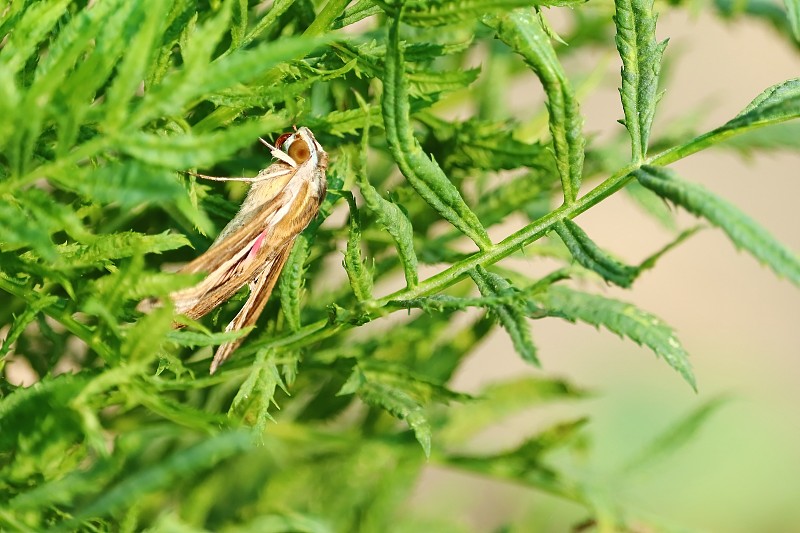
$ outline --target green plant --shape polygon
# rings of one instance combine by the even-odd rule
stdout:
[[[695,234],[692,227],[640,265],[625,265],[594,243],[573,218],[624,189],[661,219],[670,217],[653,199],[664,198],[723,230],[734,244],[795,284],[800,284],[799,259],[735,207],[664,167],[744,132],[740,147],[758,146],[762,129],[800,116],[800,78],[769,88],[733,119],[708,133],[650,140],[664,48],[655,38],[656,17],[648,0],[615,1],[616,44],[622,59],[622,107],[627,134],[602,145],[585,140],[577,95],[558,58],[582,46],[608,46],[612,39],[611,8],[565,0],[537,4],[572,6],[574,30],[561,41],[530,1],[419,0],[399,2],[276,0],[267,12],[246,2],[146,2],[11,2],[0,11],[0,92],[0,277],[2,325],[7,325],[0,366],[9,373],[9,356],[27,362],[37,384],[27,387],[0,380],[0,525],[8,530],[246,529],[256,531],[400,531],[423,527],[458,530],[446,516],[429,525],[402,507],[426,462],[526,485],[584,506],[589,525],[608,531],[630,528],[645,518],[548,460],[552,453],[584,449],[583,418],[563,421],[502,452],[471,453],[468,440],[495,422],[533,406],[583,397],[582,388],[555,378],[523,378],[495,384],[474,397],[448,389],[448,382],[473,348],[498,324],[508,332],[521,358],[539,364],[528,319],[559,318],[602,326],[651,350],[695,386],[686,353],[670,327],[643,309],[571,286],[568,278],[588,276],[627,288],[666,251]],[[194,181],[187,169],[228,176],[254,172],[268,164],[256,137],[285,130],[293,124],[309,126],[331,156],[329,194],[317,220],[299,237],[260,327],[215,376],[207,375],[209,347],[232,337],[220,331],[240,299],[185,330],[174,330],[169,306],[143,316],[135,311],[137,301],[190,285],[195,279],[163,272],[160,263],[186,261],[204,249],[237,208],[242,189]],[[513,123],[498,103],[509,82],[530,72],[539,76],[547,107],[524,123]],[[674,448],[719,404],[714,400],[660,437],[639,462]],[[524,250],[527,256],[551,256],[563,265],[538,280],[508,269],[500,260]],[[788,0],[788,20],[752,3],[744,7],[797,37],[797,2]],[[527,217],[523,228],[494,242],[486,231],[514,214]],[[443,119],[442,108],[475,106],[468,120]],[[464,66],[475,49],[482,51],[485,76]],[[334,31],[366,19],[372,21],[369,31]],[[420,276],[419,263],[445,265],[433,276]],[[325,219],[338,209],[350,212],[345,223]],[[483,309],[463,322],[456,310]],[[403,289],[385,289],[404,276]]]

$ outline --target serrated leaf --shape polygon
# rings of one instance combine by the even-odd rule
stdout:
[[[310,240],[301,236],[297,238],[281,273],[279,281],[281,308],[289,327],[293,331],[299,330],[301,326],[300,308],[301,294],[305,282],[306,262],[310,254]]]
[[[734,136],[743,134],[757,129],[782,123],[800,117],[800,78],[795,78],[775,85],[765,90],[735,117],[723,125],[711,131],[696,137],[687,142],[668,151],[653,162],[664,164],[695,153],[715,144],[725,141]]]
[[[720,198],[701,186],[681,180],[670,170],[658,167],[646,166],[633,172],[637,179],[644,186],[665,198],[684,208],[694,215],[702,217],[723,230],[736,247],[743,249],[764,264],[768,266],[777,274],[786,278],[796,285],[800,285],[800,257],[785,247],[768,232],[735,206]]]
[[[480,68],[447,71],[417,70],[406,74],[408,82],[408,92],[409,96],[428,100],[437,96],[441,93],[451,92],[461,90],[470,85],[477,79],[480,72]]]
[[[513,126],[510,122],[498,122],[473,119],[462,122],[451,123],[427,113],[420,118],[431,128],[431,134],[436,140],[437,152],[447,154],[443,162],[445,168],[454,168],[485,171],[508,170],[524,167],[533,168],[556,172],[552,152],[540,143],[525,143],[515,138]]]
[[[407,84],[404,78],[404,64],[403,53],[399,43],[399,18],[395,18],[390,27],[384,81],[384,93],[382,105],[386,135],[390,150],[401,171],[420,196],[443,217],[475,242],[483,250],[491,245],[491,240],[477,217],[466,204],[458,190],[449,180],[438,165],[424,154],[409,122],[410,114]]]
[[[173,313],[171,307],[162,307],[154,310],[143,317],[131,328],[126,331],[125,339],[120,350],[123,358],[128,363],[151,360],[156,358],[168,334],[172,329],[172,322]]]
[[[344,259],[344,267],[350,282],[350,285],[356,298],[360,303],[371,299],[373,284],[372,274],[367,266],[362,256],[361,245],[361,226],[359,212],[352,194],[348,193],[344,195],[349,205],[350,210],[348,239]]]
[[[57,154],[63,157],[67,155],[79,141],[82,125],[88,121],[94,122],[100,114],[99,109],[102,105],[98,98],[114,74],[120,58],[130,47],[130,40],[135,37],[145,15],[143,6],[129,2],[115,12],[105,21],[101,33],[97,35],[93,47],[70,74],[61,83],[53,100],[54,107],[64,111],[54,114],[58,132]]]
[[[687,354],[672,328],[657,317],[629,303],[596,295],[573,290],[562,286],[553,285],[546,290],[533,296],[534,300],[552,315],[561,317],[570,321],[581,321],[598,327],[602,326],[622,337],[628,338],[651,349],[655,354],[663,359],[674,369],[679,372],[692,387],[696,389],[695,379],[691,369]]]
[[[107,131],[113,132],[123,128],[129,103],[135,96],[140,85],[144,80],[146,71],[151,61],[151,57],[157,41],[161,39],[170,2],[160,2],[147,6],[146,10],[142,5],[130,18],[137,22],[135,35],[124,35],[127,48],[118,67],[113,81],[107,92],[103,110],[105,115],[101,126]],[[142,20],[136,20],[141,13]]]
[[[547,33],[533,12],[519,10],[500,15],[488,15],[483,17],[483,22],[496,31],[497,37],[519,54],[538,76],[546,92],[549,115],[549,125],[557,167],[562,182],[565,204],[571,204],[576,200],[582,177],[585,140],[582,133],[583,119],[580,113],[578,101],[556,55]]]
[[[422,383],[409,376],[376,371],[364,371],[360,366],[356,366],[347,381],[339,391],[339,395],[356,394],[366,403],[386,410],[393,416],[406,422],[413,431],[426,456],[430,456],[431,442],[431,428],[422,404],[422,400],[419,396],[419,387]]]
[[[668,41],[658,43],[655,36],[657,16],[653,11],[653,0],[615,0],[616,13],[614,19],[617,28],[616,43],[623,65],[621,73],[623,82],[620,91],[625,118],[624,123],[631,137],[632,159],[634,163],[642,162],[647,153],[649,137],[657,103],[660,98],[658,86],[662,56]]]
[[[73,191],[88,199],[101,204],[118,204],[124,207],[131,207],[146,202],[157,203],[172,202],[186,194],[175,174],[163,168],[151,166],[138,161],[114,162],[95,169],[85,169],[83,175],[76,176],[68,172],[50,177],[54,184],[63,189]]]
[[[273,359],[274,351],[267,349],[257,353],[249,375],[242,384],[232,402],[227,415],[231,416],[237,412],[241,412],[246,422],[251,424],[256,435],[262,434],[265,430],[269,421],[275,421],[268,411],[274,402],[274,396],[278,387],[285,389],[284,383]]]
[[[269,12],[257,22],[253,28],[242,40],[240,46],[243,47],[247,45],[269,28],[294,4],[296,0],[276,0],[270,7]]]
[[[733,119],[719,129],[728,131],[747,128],[770,123],[775,123],[800,117],[800,78],[795,78],[773,86],[764,91]]]
[[[382,13],[383,9],[372,0],[358,0],[352,5],[346,8],[344,12],[333,22],[333,29],[339,29],[355,23],[368,17],[377,14]]]
[[[191,133],[169,136],[138,133],[127,136],[118,146],[119,150],[148,164],[176,169],[183,169],[209,166],[229,156],[240,149],[251,145],[265,131],[271,131],[284,125],[280,117],[271,117],[265,120],[252,121],[211,133],[196,135]],[[268,166],[271,156],[267,153],[264,157],[264,167]]]
[[[376,126],[383,127],[381,110],[378,105],[369,106],[367,113],[363,108],[356,108],[343,111],[332,111],[323,117],[315,118],[310,118],[307,122],[309,128],[315,131],[325,131],[327,134],[339,137],[343,137],[346,135],[359,133],[368,117],[370,126]]]
[[[403,3],[403,17],[408,24],[423,27],[440,26],[460,23],[466,21],[475,20],[488,13],[509,11],[515,8],[541,6],[564,6],[582,3],[586,0],[411,0]]]
[[[511,303],[490,306],[491,311],[497,316],[499,322],[508,333],[517,352],[524,360],[535,365],[540,365],[533,342],[531,338],[530,331],[526,316],[526,311],[522,306]],[[483,296],[488,297],[501,296],[515,291],[508,281],[496,274],[488,272],[478,265],[474,270],[470,271],[470,275]]]
[[[158,235],[148,235],[132,232],[126,232],[97,236],[88,244],[71,243],[57,246],[57,252],[60,256],[60,260],[69,268],[81,268],[104,265],[113,260],[148,253],[159,253],[190,245],[188,239],[183,235],[166,232]]]
[[[48,48],[48,53],[38,62],[33,80],[25,93],[21,106],[25,111],[24,120],[17,121],[15,149],[9,153],[9,158],[12,162],[12,168],[24,168],[31,155],[35,140],[40,136],[48,113],[52,113],[57,110],[48,105],[75,64],[91,45],[94,38],[107,21],[121,6],[123,0],[111,0],[101,3],[91,9],[82,9],[69,19]]]
[[[303,56],[317,46],[323,43],[328,38],[304,37],[284,37],[278,41],[265,43],[248,50],[238,50],[209,64],[201,58],[187,64],[185,69],[166,76],[160,85],[152,88],[138,107],[130,125],[134,127],[158,117],[167,116],[178,113],[197,98],[242,83],[246,83],[264,74],[272,67],[282,62]]]
[[[368,177],[367,156],[369,148],[369,123],[368,120],[363,129],[360,160],[360,168],[355,172],[356,180],[367,207],[375,216],[380,226],[391,236],[394,241],[398,256],[403,267],[407,288],[414,288],[418,283],[418,260],[414,249],[412,224],[406,215],[398,205],[383,198],[371,184]],[[367,104],[360,95],[356,94],[362,109],[367,108]]]
[[[576,223],[569,219],[564,219],[553,226],[555,231],[567,247],[573,257],[581,266],[595,272],[606,280],[625,288],[629,287],[639,274],[639,269],[622,263],[618,261],[594,243],[589,237]]]

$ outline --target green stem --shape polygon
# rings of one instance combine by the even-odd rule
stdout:
[[[304,31],[303,35],[308,36],[316,36],[321,35],[327,31],[332,25],[334,20],[343,13],[350,0],[329,0],[316,17],[313,23]]]
[[[567,218],[572,219],[620,190],[633,179],[632,172],[645,165],[666,165],[686,157],[732,136],[780,121],[762,123],[742,128],[727,128],[723,126],[684,143],[648,157],[640,163],[625,166],[570,205],[564,205],[519,230],[488,249],[480,251],[421,282],[415,287],[402,289],[381,298],[363,304],[369,315],[363,318],[368,321],[385,315],[398,309],[389,303],[396,300],[409,300],[437,293],[463,279],[470,270],[478,266],[486,267],[497,262],[545,235],[556,223]],[[321,320],[287,336],[252,345],[253,350],[266,346],[284,346],[297,349],[330,337],[353,326],[349,324],[336,324],[331,327],[327,320]]]

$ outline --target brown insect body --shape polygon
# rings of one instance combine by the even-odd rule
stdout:
[[[240,180],[253,182],[238,214],[230,221],[207,251],[181,269],[182,273],[207,272],[206,278],[195,286],[170,294],[177,312],[194,319],[200,318],[230,298],[246,284],[250,285],[250,295],[238,314],[226,327],[226,331],[237,330],[254,324],[267,302],[297,236],[314,219],[325,196],[327,185],[325,173],[328,165],[328,156],[308,128],[300,128],[295,133],[282,136],[271,153],[279,160],[253,178]],[[216,352],[210,370],[212,374],[245,339],[241,338],[220,346]]]

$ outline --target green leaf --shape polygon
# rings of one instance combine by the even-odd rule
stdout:
[[[243,47],[249,44],[268,29],[294,4],[296,0],[276,0],[271,6],[269,10],[264,17],[256,23],[252,30],[243,38],[239,46]],[[233,42],[233,48],[238,47]]]
[[[166,76],[161,84],[152,88],[144,97],[128,127],[134,127],[159,117],[168,116],[179,113],[198,98],[238,84],[251,81],[266,73],[273,67],[282,62],[301,57],[328,39],[324,38],[300,37],[287,37],[274,42],[265,43],[248,50],[238,50],[209,64],[206,58],[200,57],[186,64],[186,68]]]
[[[24,205],[18,205],[14,199],[9,196],[0,201],[0,251],[12,251],[21,249],[30,248],[42,259],[52,261],[57,258],[56,250],[49,231],[44,227],[24,209]]]
[[[69,268],[83,268],[110,264],[112,260],[148,253],[158,253],[190,245],[189,241],[183,235],[166,232],[158,235],[148,235],[132,232],[125,232],[99,236],[94,239],[88,244],[69,243],[57,246],[57,251],[63,264]]]
[[[291,331],[298,331],[301,326],[301,295],[305,283],[306,263],[310,254],[310,239],[300,236],[296,240],[284,266],[279,280],[281,308]]]
[[[696,383],[689,363],[688,356],[671,327],[657,317],[626,302],[577,291],[561,286],[552,285],[545,291],[533,295],[533,299],[553,316],[558,316],[573,322],[578,320],[598,327],[602,326],[622,337],[628,338],[651,349],[656,355],[662,358],[674,369],[679,372],[692,387],[696,389]]]
[[[64,189],[73,191],[89,199],[102,204],[118,204],[124,207],[131,207],[146,202],[158,203],[174,201],[184,195],[185,191],[173,173],[161,168],[152,166],[136,161],[128,161],[108,164],[96,169],[86,169],[83,175],[76,176],[66,173],[52,177],[55,184]]]
[[[404,373],[396,373],[375,368],[356,366],[347,381],[339,391],[338,395],[357,394],[367,404],[382,408],[398,419],[405,421],[413,431],[426,456],[430,456],[431,444],[431,427],[423,406],[424,397],[430,393],[430,385]]]
[[[565,6],[583,3],[586,0],[410,0],[403,3],[403,19],[410,25],[425,27],[448,25],[475,20],[488,13],[498,12],[503,13],[519,7],[550,6]],[[390,9],[389,14],[393,14]]]
[[[120,350],[127,363],[154,360],[157,356],[168,334],[172,329],[172,321],[173,313],[171,307],[163,307],[154,310],[142,318],[131,328],[126,331],[125,339]]]
[[[730,130],[743,129],[765,124],[778,122],[800,117],[800,78],[795,78],[773,86],[764,91],[733,119],[724,125],[721,129]]]
[[[369,146],[369,118],[367,122],[364,126],[361,145],[360,167],[355,173],[358,186],[367,207],[375,216],[379,224],[393,239],[401,263],[403,267],[407,288],[414,288],[418,282],[418,260],[414,249],[412,224],[406,215],[398,205],[383,198],[372,185],[369,180],[367,161]],[[357,92],[356,95],[363,110],[368,106]]]
[[[663,197],[684,208],[693,214],[704,218],[714,225],[723,230],[736,247],[743,249],[762,263],[770,267],[775,273],[788,279],[796,285],[800,285],[800,257],[785,247],[763,228],[737,208],[699,185],[686,182],[676,177],[672,171],[660,167],[645,166],[633,172],[641,184]]]
[[[209,166],[228,157],[239,149],[252,145],[259,135],[266,131],[272,131],[282,126],[285,122],[280,118],[272,116],[265,120],[252,121],[207,134],[159,135],[139,133],[128,136],[118,145],[119,150],[151,165],[177,169],[193,168]],[[268,166],[271,157],[268,153],[264,155],[264,167]]]
[[[664,165],[700,151],[708,147],[725,141],[734,136],[743,134],[763,127],[777,124],[800,117],[800,78],[795,78],[773,86],[764,91],[757,97],[741,112],[735,117],[723,125],[709,132],[694,138],[683,144],[672,148],[662,153],[659,157],[652,160],[654,164]]]
[[[486,430],[490,425],[502,423],[506,418],[520,412],[542,404],[573,399],[579,399],[585,396],[585,391],[565,381],[561,380],[533,377],[521,377],[498,383],[491,384],[483,389],[474,400],[452,407],[445,423],[438,435],[442,440],[444,445],[459,446],[478,433]]]
[[[623,64],[622,71],[622,84],[620,91],[625,118],[624,123],[631,137],[632,160],[635,164],[641,162],[647,154],[649,136],[657,103],[662,95],[658,93],[658,87],[662,56],[668,40],[659,43],[655,40],[657,15],[653,11],[653,0],[615,0],[616,13],[614,19],[617,28],[616,43]]]
[[[94,38],[117,10],[122,9],[122,0],[108,0],[88,9],[84,8],[71,17],[48,48],[48,53],[38,62],[33,80],[25,93],[21,108],[25,110],[24,119],[17,122],[15,149],[9,153],[9,157],[12,163],[12,168],[21,169],[25,168],[31,155],[34,144],[42,132],[47,115],[57,110],[49,105],[66,77],[75,64],[91,45]]]
[[[203,440],[199,443],[185,449],[178,450],[159,462],[152,465],[140,465],[136,472],[129,475],[104,491],[95,499],[76,511],[73,518],[67,522],[64,526],[75,525],[81,521],[106,516],[129,506],[131,502],[162,489],[172,489],[178,481],[206,470],[226,459],[241,453],[252,447],[252,441],[249,433],[241,431],[228,431]]]
[[[15,317],[0,347],[0,370],[3,366],[5,357],[10,350],[12,345],[22,334],[27,326],[39,317],[42,310],[58,302],[58,298],[51,295],[44,295],[26,306],[23,313]]]
[[[606,280],[625,288],[629,287],[639,274],[639,269],[619,262],[595,244],[588,236],[576,223],[569,219],[565,219],[554,224],[554,229],[566,246],[575,260],[582,266],[597,273]]]
[[[37,46],[47,37],[64,13],[70,2],[69,0],[56,1],[37,3],[26,6],[25,12],[14,25],[14,31],[7,34],[3,32],[8,37],[0,53],[0,70],[11,76],[24,67],[26,62],[37,50]],[[10,5],[6,5],[6,9],[13,9]],[[9,12],[2,15],[10,15]]]
[[[344,266],[350,282],[351,287],[356,298],[360,303],[372,299],[373,280],[372,275],[362,256],[361,245],[361,225],[359,212],[352,194],[348,192],[344,196],[350,207],[349,230],[346,251],[344,257]]]
[[[525,167],[556,173],[552,152],[540,143],[526,143],[517,139],[514,134],[513,124],[509,122],[498,122],[473,119],[453,124],[426,112],[421,118],[431,129],[431,134],[436,140],[438,151],[447,153],[443,161],[443,167],[485,171],[507,170]]]
[[[631,181],[626,186],[624,190],[629,196],[641,209],[646,214],[651,217],[668,230],[674,231],[677,227],[674,212],[663,199],[648,189],[644,187],[637,181]]]
[[[354,4],[350,6],[334,21],[333,28],[338,29],[353,24],[370,16],[384,12],[382,8],[376,4],[375,0],[357,0]]]
[[[710,418],[717,413],[720,408],[727,404],[731,400],[728,396],[722,395],[713,398],[703,403],[656,437],[643,449],[637,454],[623,467],[623,471],[630,473],[638,472],[668,455],[675,453],[678,449],[687,444],[693,439],[701,428],[705,426]]]
[[[585,140],[582,133],[583,120],[575,94],[559,62],[546,31],[534,13],[520,10],[500,15],[488,15],[482,18],[484,23],[496,31],[498,38],[523,57],[539,78],[546,92],[549,115],[549,125],[557,167],[562,183],[565,204],[569,205],[576,200],[580,186],[583,169]]]
[[[537,435],[528,439],[516,448],[495,454],[475,455],[463,455],[449,454],[443,459],[449,466],[471,471],[493,478],[507,480],[538,488],[552,494],[563,496],[569,494],[575,497],[575,483],[562,476],[545,463],[545,456],[556,449],[569,446],[576,441],[589,419],[581,418],[573,421],[556,424]]]
[[[489,307],[497,317],[500,323],[508,333],[517,352],[524,360],[538,366],[540,365],[530,333],[530,329],[526,317],[526,310],[520,305],[509,303]],[[484,297],[501,296],[515,291],[508,281],[496,274],[488,272],[479,265],[473,270],[469,274]]]
[[[404,64],[403,51],[399,44],[399,29],[400,21],[399,17],[394,19],[390,27],[386,61],[382,107],[389,149],[401,171],[420,196],[444,218],[475,242],[481,250],[491,246],[491,240],[477,217],[466,204],[457,189],[434,161],[426,156],[414,135],[409,119],[410,111],[406,82],[404,78]]]
[[[170,2],[159,2],[152,5],[140,5],[137,13],[131,19],[136,20],[141,13],[143,20],[138,20],[136,26],[137,33],[133,36],[127,35],[119,36],[120,40],[125,40],[128,46],[119,65],[114,79],[106,94],[106,101],[104,106],[105,116],[103,122],[103,127],[106,131],[113,132],[123,128],[129,103],[135,96],[141,84],[144,80],[146,71],[151,61],[157,41],[161,40]]]
[[[274,360],[275,352],[269,349],[264,349],[257,353],[249,374],[242,384],[233,400],[228,413],[231,417],[235,412],[240,412],[247,423],[251,424],[256,435],[262,434],[266,429],[268,421],[274,421],[268,410],[274,402],[274,396],[278,387],[286,389]]]

